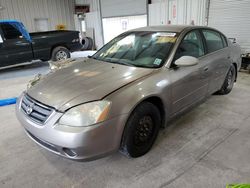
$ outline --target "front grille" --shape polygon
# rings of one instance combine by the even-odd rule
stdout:
[[[26,94],[23,97],[21,104],[21,108],[24,113],[32,120],[39,123],[43,124],[49,117],[52,113],[53,112],[53,108],[40,103],[36,101],[30,97]]]

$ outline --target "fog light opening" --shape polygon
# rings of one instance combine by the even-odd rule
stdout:
[[[64,148],[61,150],[63,150],[65,154],[71,157],[74,157],[78,155],[72,150],[68,148]]]

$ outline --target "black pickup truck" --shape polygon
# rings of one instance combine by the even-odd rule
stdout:
[[[22,23],[14,20],[0,20],[0,69],[10,67],[12,67],[25,64],[30,61],[39,59],[45,61],[50,60],[50,59],[55,61],[65,59],[70,57],[70,52],[76,51],[80,50],[82,46],[80,42],[79,31],[52,31],[44,32],[28,33]]]

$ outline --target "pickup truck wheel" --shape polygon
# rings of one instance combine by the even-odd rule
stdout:
[[[226,77],[221,89],[217,92],[215,93],[223,95],[230,93],[233,87],[235,81],[236,75],[236,70],[234,65],[231,65]]]
[[[147,102],[142,102],[144,103],[139,104],[134,111],[133,111],[128,120],[125,127],[121,144],[120,148],[120,152],[129,157],[133,157],[134,158],[139,157],[147,153],[151,148],[157,137],[161,123],[161,120],[160,113],[157,107],[151,103]]]
[[[70,53],[68,49],[64,47],[60,46],[55,48],[54,48],[52,52],[52,61],[57,61],[64,60],[70,58]]]

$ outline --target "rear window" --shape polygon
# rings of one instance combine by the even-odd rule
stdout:
[[[225,45],[223,41],[222,42],[221,34],[215,31],[209,30],[204,30],[202,31],[204,36],[206,40],[207,47],[208,53],[210,53],[221,49],[224,48]]]
[[[20,37],[21,36],[22,36],[21,32],[19,32],[16,28],[9,24],[5,23],[1,24],[1,26],[4,38],[7,39],[16,39]]]

